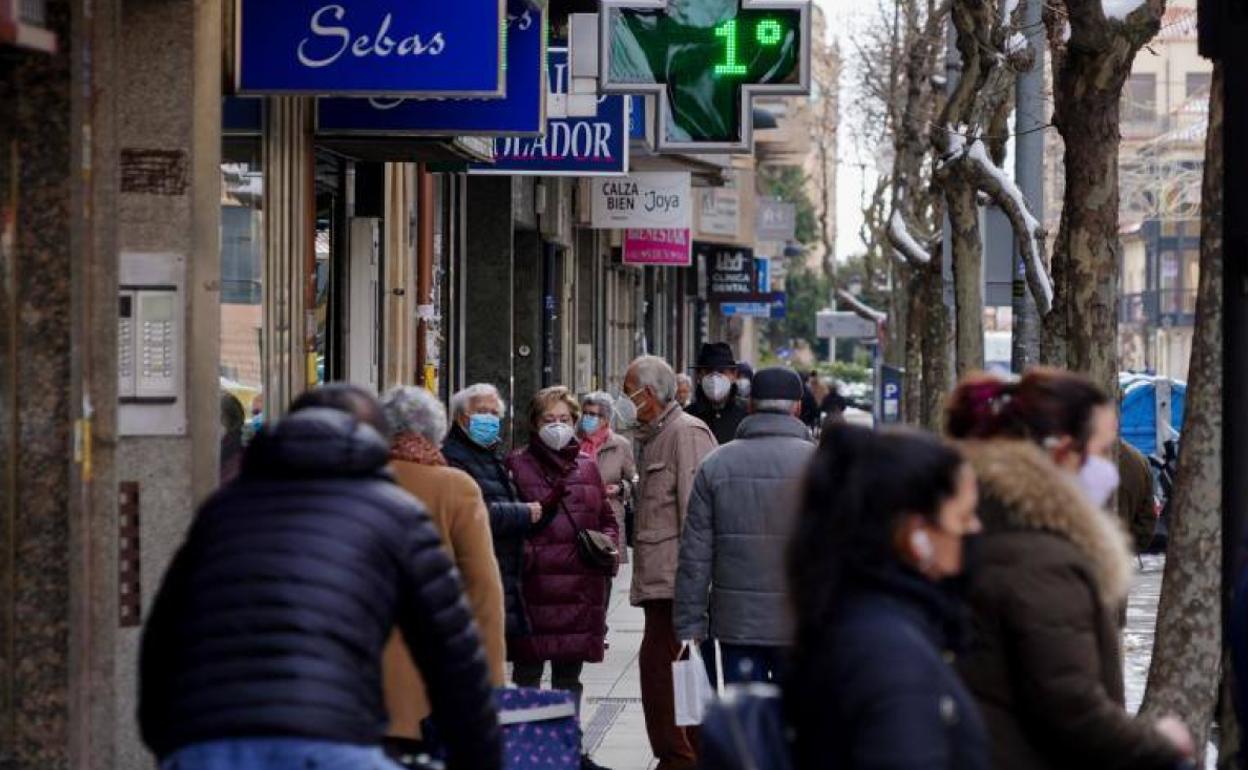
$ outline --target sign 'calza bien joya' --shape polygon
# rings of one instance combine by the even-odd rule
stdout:
[[[376,96],[502,98],[506,93],[504,55],[506,0],[407,0],[401,3],[388,0],[237,0],[235,86],[239,94],[301,94]]]

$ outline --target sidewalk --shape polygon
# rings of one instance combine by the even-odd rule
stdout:
[[[658,764],[652,755],[646,734],[640,696],[640,683],[637,662],[643,631],[643,617],[641,609],[630,606],[628,599],[631,576],[630,565],[623,565],[613,585],[609,617],[608,649],[604,663],[587,665],[584,674],[585,694],[583,727],[585,747],[598,763],[612,770],[648,770]]]

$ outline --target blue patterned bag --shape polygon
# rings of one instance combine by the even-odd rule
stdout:
[[[569,692],[518,688],[496,690],[496,697],[504,739],[504,770],[579,770],[581,759],[581,732],[577,720],[574,696]]]

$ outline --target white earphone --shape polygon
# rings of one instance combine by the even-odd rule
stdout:
[[[935,554],[933,544],[928,534],[924,531],[920,529],[915,529],[910,536],[910,544],[919,560],[921,569],[929,566]]]

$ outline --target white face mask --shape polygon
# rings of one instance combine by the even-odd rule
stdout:
[[[574,429],[570,426],[563,423],[552,423],[542,427],[539,432],[539,438],[551,449],[555,451],[559,451],[565,448],[571,441],[574,437]]]
[[[751,381],[747,379],[739,379],[736,384],[738,394],[741,398],[748,399],[751,391]]]
[[[701,385],[704,394],[713,402],[719,403],[726,399],[731,389],[732,384],[726,376],[718,373],[714,373],[703,378]]]
[[[630,429],[636,425],[638,421],[637,407],[633,400],[629,398],[625,395],[621,395],[615,400],[613,412],[615,417],[615,425],[618,430],[626,430]]]
[[[1099,456],[1093,455],[1088,457],[1086,461],[1077,474],[1077,483],[1091,503],[1098,508],[1105,508],[1111,497],[1120,484],[1120,475],[1116,464],[1109,460]]]

